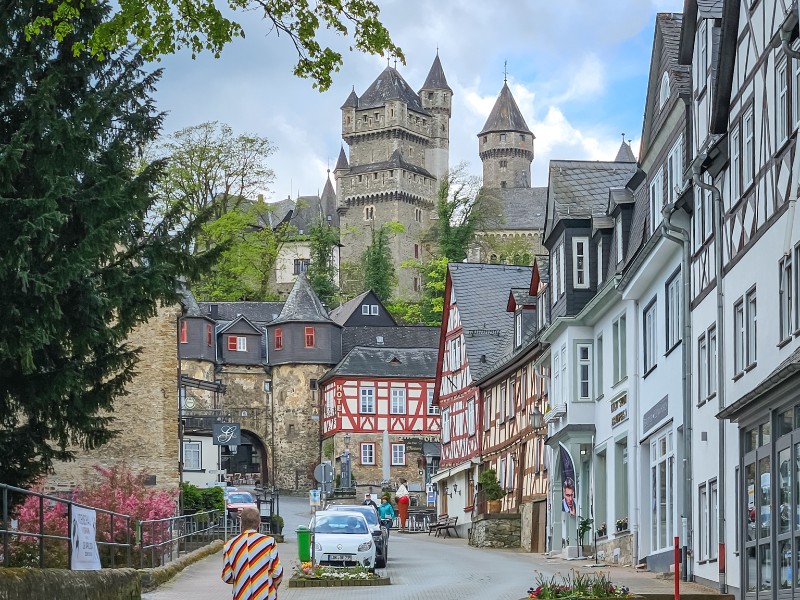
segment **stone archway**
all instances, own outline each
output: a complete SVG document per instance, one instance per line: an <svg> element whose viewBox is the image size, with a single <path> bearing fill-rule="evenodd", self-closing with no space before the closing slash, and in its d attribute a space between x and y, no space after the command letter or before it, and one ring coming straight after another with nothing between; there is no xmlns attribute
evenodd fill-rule
<svg viewBox="0 0 800 600"><path fill-rule="evenodd" d="M248 430L241 429L241 444L237 447L223 446L221 466L230 476L238 474L247 481L267 486L271 479L269 469L268 452L265 445L258 435Z"/></svg>

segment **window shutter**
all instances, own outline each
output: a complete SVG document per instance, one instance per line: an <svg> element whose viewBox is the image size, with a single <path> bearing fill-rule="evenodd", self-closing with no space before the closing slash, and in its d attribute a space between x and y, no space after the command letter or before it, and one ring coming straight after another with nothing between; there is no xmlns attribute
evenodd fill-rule
<svg viewBox="0 0 800 600"><path fill-rule="evenodd" d="M232 335L228 337L228 350L231 351L236 351L237 349L237 336L232 336Z"/></svg>

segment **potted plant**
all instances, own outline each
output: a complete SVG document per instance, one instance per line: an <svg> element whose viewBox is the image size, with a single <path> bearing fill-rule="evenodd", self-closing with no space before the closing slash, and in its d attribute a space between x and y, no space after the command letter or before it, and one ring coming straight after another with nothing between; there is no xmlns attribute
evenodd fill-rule
<svg viewBox="0 0 800 600"><path fill-rule="evenodd" d="M589 518L585 518L581 517L579 523L577 532L579 540L579 544L582 546L584 543L584 538L589 532L594 519Z"/></svg>
<svg viewBox="0 0 800 600"><path fill-rule="evenodd" d="M627 531L628 527L628 520L627 516L621 518L616 521L616 528L617 532Z"/></svg>
<svg viewBox="0 0 800 600"><path fill-rule="evenodd" d="M282 532L284 525L284 521L283 517L277 514L271 515L271 532L278 535L282 534Z"/></svg>
<svg viewBox="0 0 800 600"><path fill-rule="evenodd" d="M497 472L493 469L487 469L481 473L478 480L487 502L487 509L489 513L493 513L500 512L500 500L505 496L506 492L501 487L497 478Z"/></svg>
<svg viewBox="0 0 800 600"><path fill-rule="evenodd" d="M598 528L596 532L598 538L599 537L603 537L607 536L607 526L605 522L603 522Z"/></svg>

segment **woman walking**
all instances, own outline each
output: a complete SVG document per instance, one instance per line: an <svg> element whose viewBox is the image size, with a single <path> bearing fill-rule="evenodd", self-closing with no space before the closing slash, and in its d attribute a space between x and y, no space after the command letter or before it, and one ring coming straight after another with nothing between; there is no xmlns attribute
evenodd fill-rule
<svg viewBox="0 0 800 600"><path fill-rule="evenodd" d="M401 531L405 531L407 526L409 500L409 493L406 485L408 481L402 477L399 481L399 485L396 492L396 498L400 519L400 523Z"/></svg>

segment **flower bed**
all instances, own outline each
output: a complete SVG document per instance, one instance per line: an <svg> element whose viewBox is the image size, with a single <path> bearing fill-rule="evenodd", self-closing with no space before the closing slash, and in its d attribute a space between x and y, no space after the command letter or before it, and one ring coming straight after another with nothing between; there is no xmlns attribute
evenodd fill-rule
<svg viewBox="0 0 800 600"><path fill-rule="evenodd" d="M558 599L569 600L578 599L583 600L617 598L628 598L632 597L628 589L623 586L615 586L605 573L596 573L584 574L574 570L562 577L559 573L548 578L541 574L537 576L534 586L528 590L528 598L532 600L543 600Z"/></svg>
<svg viewBox="0 0 800 600"><path fill-rule="evenodd" d="M379 576L363 567L337 567L314 565L310 562L304 562L295 567L294 574L289 583L289 587L317 587L390 585L389 578Z"/></svg>

